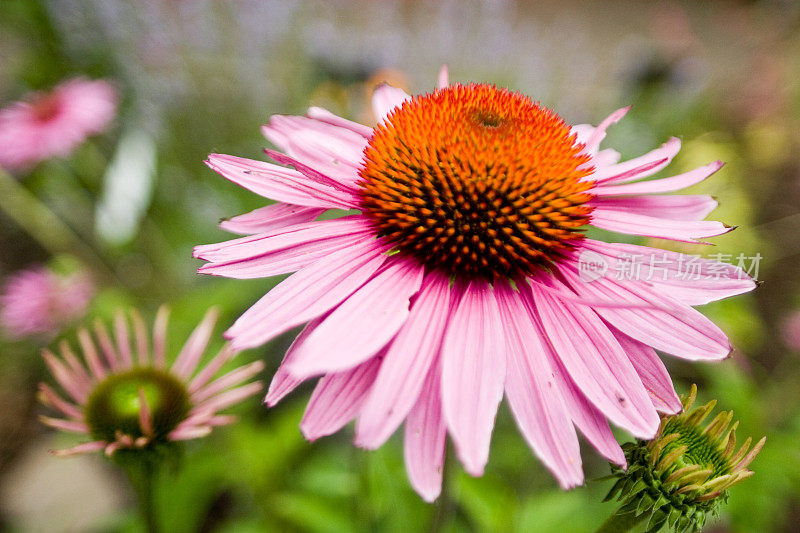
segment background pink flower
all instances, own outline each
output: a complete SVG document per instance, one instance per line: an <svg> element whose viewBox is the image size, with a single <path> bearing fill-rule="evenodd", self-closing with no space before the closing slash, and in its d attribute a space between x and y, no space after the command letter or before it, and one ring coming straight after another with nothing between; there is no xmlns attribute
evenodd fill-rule
<svg viewBox="0 0 800 533"><path fill-rule="evenodd" d="M85 313L94 293L94 285L88 275L82 272L78 272L65 276L58 275L45 267L39 266L13 273L6 279L0 298L0 324L12 337L22 337L39 335L54 336L65 326L82 317Z"/></svg>
<svg viewBox="0 0 800 533"><path fill-rule="evenodd" d="M118 95L111 83L101 80L92 81L81 78L76 78L60 84L50 92L29 95L24 101L16 102L0 111L0 166L10 170L24 169L50 157L66 157L90 135L103 131L114 116Z"/></svg>

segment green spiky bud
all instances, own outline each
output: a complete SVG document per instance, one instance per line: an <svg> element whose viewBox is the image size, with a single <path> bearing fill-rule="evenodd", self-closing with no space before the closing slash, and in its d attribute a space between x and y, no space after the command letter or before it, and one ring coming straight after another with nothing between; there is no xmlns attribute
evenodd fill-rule
<svg viewBox="0 0 800 533"><path fill-rule="evenodd" d="M748 437L738 449L735 442L738 422L733 422L733 411L722 411L703 426L716 404L715 400L693 408L698 388L693 384L689 394L682 399L683 410L679 415L663 416L656 436L652 440L631 442L623 445L628 465L627 470L612 465L612 476L618 479L603 501L618 500L623 505L606 525L626 523L626 528L601 526L600 531L620 531L647 520L646 533L655 533L665 525L675 532L695 532L702 528L708 515L717 516L722 503L727 500L729 488L751 476L753 472L747 468L763 447L766 437L751 447L752 440Z"/></svg>

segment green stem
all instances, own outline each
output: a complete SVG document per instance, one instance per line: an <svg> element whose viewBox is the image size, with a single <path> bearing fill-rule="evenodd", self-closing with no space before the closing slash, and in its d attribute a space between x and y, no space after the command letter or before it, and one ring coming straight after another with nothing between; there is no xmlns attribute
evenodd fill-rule
<svg viewBox="0 0 800 533"><path fill-rule="evenodd" d="M608 520L597 529L595 533L624 533L630 531L638 524L646 519L651 514L646 512L642 513L637 516L635 512L621 512L621 508L610 516Z"/></svg>
<svg viewBox="0 0 800 533"><path fill-rule="evenodd" d="M157 472L157 464L148 458L144 458L141 462L128 464L123 466L128 478L136 493L142 520L148 533L159 533L160 529L158 523L156 515L155 498L155 480Z"/></svg>
<svg viewBox="0 0 800 533"><path fill-rule="evenodd" d="M93 266L96 272L115 280L116 276L88 245L51 210L39 200L6 171L0 169L0 209L44 248L53 255L58 255L63 253L76 254Z"/></svg>

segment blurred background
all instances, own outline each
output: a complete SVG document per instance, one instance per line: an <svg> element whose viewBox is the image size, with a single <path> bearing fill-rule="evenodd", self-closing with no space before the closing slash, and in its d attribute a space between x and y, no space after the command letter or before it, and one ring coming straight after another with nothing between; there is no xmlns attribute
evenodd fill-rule
<svg viewBox="0 0 800 533"><path fill-rule="evenodd" d="M715 240L713 249L649 242L687 252L748 258L746 267L764 283L757 291L702 308L729 334L736 349L732 358L718 364L689 364L665 359L680 394L698 382L702 399L716 398L740 420L740 435L767 436L767 446L751 466L756 476L732 489L729 505L707 531L757 532L796 531L800 518L800 71L800 4L794 1L644 2L617 0L602 2L425 1L145 0L0 0L0 108L76 76L110 81L121 95L115 119L104 132L90 137L66 157L52 158L13 174L0 195L0 284L22 270L43 267L58 276L80 275L94 286L87 308L43 335L0 334L0 531L138 531L132 495L120 476L100 455L57 460L46 451L78 442L39 425L35 383L48 379L39 351L65 337L74 342L76 324L100 318L107 321L117 307L137 306L150 321L161 302L173 308L171 340L177 346L212 304L222 310L220 332L278 280L230 280L198 276L191 246L231 238L216 227L220 219L261 207L260 198L222 179L202 164L208 152L222 152L260 160L267 144L258 131L272 113L302 114L310 104L371 125L369 101L374 84L386 80L413 93L433 89L440 65L448 64L452 82L487 81L529 94L572 123L597 123L614 109L632 104L630 114L610 131L606 144L633 158L657 146L673 135L683 138L683 149L663 175L677 174L719 158L728 165L692 192L714 194L721 204L711 217L740 228ZM375 453L353 448L351 427L310 445L297 429L310 389L306 386L269 411L255 397L237 409L241 422L188 445L182 469L161 483L158 505L168 531L593 531L616 507L600 501L609 488L607 464L587 446L584 457L587 485L564 493L527 448L505 405L501 407L486 475L475 480L455 466L447 472L447 497L440 505L427 505L409 488L397 435ZM267 383L293 335L285 335L262 349L243 353L244 360L265 359ZM34 228L53 228L53 236Z"/></svg>

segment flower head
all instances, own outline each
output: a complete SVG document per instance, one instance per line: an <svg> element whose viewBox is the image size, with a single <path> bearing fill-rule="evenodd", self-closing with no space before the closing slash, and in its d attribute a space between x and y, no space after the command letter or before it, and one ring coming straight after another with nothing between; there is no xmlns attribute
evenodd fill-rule
<svg viewBox="0 0 800 533"><path fill-rule="evenodd" d="M732 411L721 411L711 422L700 426L717 404L713 400L690 411L697 394L697 388L693 385L690 392L683 401L684 411L679 415L663 417L656 436L653 440L628 443L623 446L629 464L627 470L611 466L615 476L619 478L607 496L606 501L616 498L623 503L620 513L635 513L641 520L648 519L647 532L657 532L666 524L676 531L697 531L702 527L708 514L718 514L720 502L727 501L727 489L751 476L754 472L747 468L763 447L766 436L751 448L752 439L748 437L738 449L735 432L739 422L732 423Z"/></svg>
<svg viewBox="0 0 800 533"><path fill-rule="evenodd" d="M53 156L65 157L90 135L103 131L114 116L117 99L117 92L108 82L100 80L94 81L77 78L63 83L48 93L31 95L24 101L14 103L0 111L0 166L9 170L21 170Z"/></svg>
<svg viewBox="0 0 800 533"><path fill-rule="evenodd" d="M165 353L168 311L162 306L156 319L152 340L152 356L144 322L137 311L130 312L134 328L132 339L127 318L120 311L114 319L114 339L100 321L96 322L94 330L100 350L88 329L81 329L78 334L83 358L77 357L65 340L60 345L61 358L47 350L42 353L51 372L68 396L64 398L46 384L39 384L42 402L61 412L66 418L41 417L44 423L55 428L88 435L92 440L69 449L55 452L58 456L104 450L109 456L122 449L151 449L159 444L202 437L210 433L213 427L232 423L233 417L217 414L220 410L237 403L261 390L260 382L245 383L263 368L261 360L240 367L214 380L214 375L237 353L227 345L204 366L200 365L216 319L216 311L209 311L191 335L171 365L167 365Z"/></svg>
<svg viewBox="0 0 800 533"><path fill-rule="evenodd" d="M67 275L59 275L45 267L40 266L14 273L6 280L0 295L0 324L12 337L45 336L54 336L63 328L84 315L94 293L94 285L89 277L83 272L77 272Z"/></svg>
<svg viewBox="0 0 800 533"><path fill-rule="evenodd" d="M717 204L710 196L659 196L701 181L722 167L719 161L675 177L642 181L665 167L680 149L678 138L641 157L622 162L616 151L598 148L607 128L628 111L618 110L598 126L569 126L553 112L520 94L483 84L449 85L444 70L437 90L413 97L385 84L376 89L372 103L379 125L373 129L312 107L305 117L274 116L262 131L284 152L266 151L280 165L213 153L207 164L225 178L278 202L223 222L221 228L247 236L227 242L196 247L195 256L209 262L199 272L237 278L253 278L294 272L242 315L225 334L236 348L255 347L298 325L308 324L290 348L269 389L266 401L272 406L304 380L321 376L300 426L309 440L336 432L355 417L356 445L376 449L405 421L405 458L412 485L428 501L439 495L446 434L452 437L458 457L471 475L481 475L487 460L498 403L505 393L523 436L564 488L579 485L583 478L576 427L609 460L624 465L624 455L609 429L607 419L640 437L651 438L660 426L657 411L676 413L681 405L655 349L689 359L722 359L731 351L726 335L691 307L752 289L755 284L740 268L652 248L592 240L582 233L587 225L622 233L691 241L729 231L727 225L702 220ZM646 279L616 280L615 270L633 255L643 261L658 260L659 273ZM359 211L341 218L316 220L328 208ZM685 278L682 268L690 259L698 275ZM586 279L583 263L603 266Z"/></svg>

